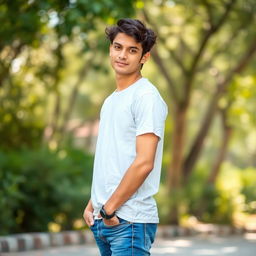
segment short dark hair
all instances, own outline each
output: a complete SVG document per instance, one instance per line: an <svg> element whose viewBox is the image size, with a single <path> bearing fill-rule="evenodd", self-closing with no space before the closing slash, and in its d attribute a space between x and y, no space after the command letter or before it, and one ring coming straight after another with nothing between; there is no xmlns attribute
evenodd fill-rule
<svg viewBox="0 0 256 256"><path fill-rule="evenodd" d="M124 33L132 37L136 40L137 43L141 43L143 51L142 56L146 53L150 51L156 41L156 37L157 37L153 30L149 29L139 20L135 19L124 18L118 20L116 25L115 26L107 27L105 31L107 37L110 41L112 45L114 40L118 33Z"/></svg>

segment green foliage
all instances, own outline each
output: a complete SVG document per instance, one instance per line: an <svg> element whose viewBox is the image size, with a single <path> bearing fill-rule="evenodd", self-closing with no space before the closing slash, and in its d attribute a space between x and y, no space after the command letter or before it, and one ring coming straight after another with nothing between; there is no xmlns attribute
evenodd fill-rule
<svg viewBox="0 0 256 256"><path fill-rule="evenodd" d="M11 46L16 40L16 44L23 45L28 45L35 44L35 40L42 27L42 22L38 13L39 9L38 6L40 1L26 1L22 0L16 1L7 0L5 1L1 1L0 6L0 23L2 24L0 30L0 37L1 39L0 48L1 51L4 46Z"/></svg>
<svg viewBox="0 0 256 256"><path fill-rule="evenodd" d="M78 151L68 150L53 152L46 150L21 150L23 146L34 148L41 146L44 129L56 127L56 139L62 123L64 132L70 119L77 118L83 123L96 119L103 99L112 89L114 82L108 72L107 43L104 39L104 26L113 24L117 18L133 16L134 7L141 11L137 17L143 18L143 11L147 12L158 33L157 48L181 101L183 95L191 94L187 126L187 132L184 154L186 156L199 129L205 109L218 84L236 65L254 38L255 32L255 0L238 0L233 2L232 10L221 27L208 42L195 68L196 73L193 77L193 64L205 34L215 27L222 18L229 0L224 0L221 4L216 0L139 1L133 0L122 1L98 0L32 0L0 1L0 134L2 151L0 155L0 207L1 211L0 224L2 233L41 230L46 230L49 222L59 223L63 229L72 227L72 222L82 211L81 202L88 200L92 165L91 158ZM249 65L245 75L239 74L232 80L229 87L219 102L219 106L225 108L231 102L228 114L228 122L234 129L229 157L233 165L237 165L241 170L225 166L215 186L205 186L211 165L219 146L219 126L212 125L212 132L206 142L202 159L207 159L207 166L197 166L187 186L169 196L164 185L157 197L162 221L170 222L169 207L178 205L177 212L182 216L188 214L197 216L199 220L208 222L231 223L234 211L256 213L255 170L244 168L249 165L255 166L255 101L256 97L255 82L255 60ZM167 121L163 170L169 171L171 144L174 140L169 139L174 130L173 98L169 93L166 81L159 73L157 62L148 72L154 83L163 89L163 94L170 107L170 114ZM77 80L82 85L74 98L75 104L71 105L69 99ZM66 134L60 139L66 146L72 139L72 130L70 137ZM65 109L73 109L72 114L65 119ZM193 82L190 90L182 86ZM165 172L162 178L163 183L168 177ZM232 186L227 190L227 182ZM146 65L143 72L152 64Z"/></svg>
<svg viewBox="0 0 256 256"><path fill-rule="evenodd" d="M21 0L17 1L8 0L4 1L1 1L0 6L1 15L0 16L0 21L2 25L0 31L0 38L5 40L1 40L0 49L6 45L12 45L15 41L22 45L38 45L39 41L35 44L35 40L40 40L41 36L44 35L47 30L46 26L56 27L56 29L60 35L72 36L75 28L78 28L82 32L87 32L96 28L96 25L99 20L110 21L123 16L129 16L133 14L133 0L121 1L113 1L99 0L95 1L81 0L72 1L66 0L60 0L56 1L44 0L31 1Z"/></svg>
<svg viewBox="0 0 256 256"><path fill-rule="evenodd" d="M86 61L83 55L95 48L101 50L106 48L105 40L100 40L89 37L90 33L97 31L100 26L110 24L118 18L132 15L134 11L134 0L122 1L113 1L99 0L95 1L81 0L72 1L66 0L51 1L47 0L29 1L23 0L15 1L7 0L0 2L0 74L0 136L6 139L2 143L3 148L18 148L22 145L31 146L38 146L42 140L43 129L49 125L51 118L42 115L41 107L54 109L55 102L49 102L52 95L62 96L60 92L60 84L62 80L62 72L65 73L66 61L64 51L64 46L74 41L80 43L79 51L79 57L82 61L83 67ZM52 112L62 115L62 103L56 103L57 107ZM52 117L58 130L58 117ZM96 67L94 62L88 68L92 69ZM105 29L101 29L101 39Z"/></svg>
<svg viewBox="0 0 256 256"><path fill-rule="evenodd" d="M223 224L233 224L236 213L243 213L256 214L256 172L255 168L238 169L229 163L225 163L217 180L216 184L206 184L208 169L205 165L202 165L193 173L187 186L176 191L172 191L171 195L168 195L164 186L160 186L160 191L156 198L159 204L161 223L168 223L170 219L169 213L169 208L173 205L178 205L178 211L180 218L187 215L194 216L201 222Z"/></svg>
<svg viewBox="0 0 256 256"><path fill-rule="evenodd" d="M9 95L0 101L0 137L4 139L1 140L1 147L9 150L11 149L18 148L22 146L33 147L40 145L42 137L44 127L43 110L38 115L38 109L42 104L42 98L34 93L31 89L31 85L27 83L22 84L21 82L13 81L11 88L4 88L0 90L0 94Z"/></svg>
<svg viewBox="0 0 256 256"><path fill-rule="evenodd" d="M244 210L248 213L252 214L256 214L256 173L254 168L246 168L243 173L241 180L241 185L242 187L241 192L245 197L245 205Z"/></svg>
<svg viewBox="0 0 256 256"><path fill-rule="evenodd" d="M142 12L145 19L158 33L158 43L151 55L155 61L156 67L161 74L161 82L167 85L169 109L173 130L168 132L169 141L172 145L168 152L169 172L167 184L171 194L163 193L166 202L170 207L169 211L163 210L170 215L176 211L181 216L189 213L196 216L203 221L232 223L233 214L242 205L243 197L242 186L237 187L235 183L242 178L232 179L228 177L227 180L232 181L233 190L227 191L224 186L206 185L210 172L214 169L212 180L217 178L222 161L227 158L236 166L242 169L249 165L255 166L255 57L256 51L255 22L256 18L255 1L251 0L246 1L240 0L235 1L229 0L220 1L216 0L175 0L171 1L145 1L145 7ZM200 172L197 165L201 161L207 162ZM231 168L230 177L236 176L235 168ZM173 224L178 222L177 214L173 219ZM166 161L166 153L163 158L164 164ZM255 204L250 204L251 208Z"/></svg>
<svg viewBox="0 0 256 256"><path fill-rule="evenodd" d="M47 149L32 150L24 149L20 151L6 152L0 152L0 207L1 209L0 222L1 229L0 234L4 234L20 232L47 231L49 222L54 222L59 224L62 229L72 229L74 220L82 217L83 211L86 204L90 197L90 187L92 176L93 157L78 150L73 149L63 150L56 152L52 152Z"/></svg>

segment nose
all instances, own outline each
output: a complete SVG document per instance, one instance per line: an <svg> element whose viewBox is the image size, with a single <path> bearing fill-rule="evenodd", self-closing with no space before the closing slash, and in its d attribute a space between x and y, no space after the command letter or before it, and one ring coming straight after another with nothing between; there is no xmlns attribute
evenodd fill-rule
<svg viewBox="0 0 256 256"><path fill-rule="evenodd" d="M125 50L122 50L119 55L119 59L126 59L127 55L126 57L126 54Z"/></svg>

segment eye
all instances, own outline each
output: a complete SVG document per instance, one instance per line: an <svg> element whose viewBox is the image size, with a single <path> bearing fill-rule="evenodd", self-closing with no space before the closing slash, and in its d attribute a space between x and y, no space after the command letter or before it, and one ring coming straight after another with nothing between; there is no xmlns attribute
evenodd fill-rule
<svg viewBox="0 0 256 256"><path fill-rule="evenodd" d="M118 45L114 45L114 49L120 49L122 48Z"/></svg>
<svg viewBox="0 0 256 256"><path fill-rule="evenodd" d="M137 54L137 50L135 49L130 49L130 52L135 54L136 52Z"/></svg>

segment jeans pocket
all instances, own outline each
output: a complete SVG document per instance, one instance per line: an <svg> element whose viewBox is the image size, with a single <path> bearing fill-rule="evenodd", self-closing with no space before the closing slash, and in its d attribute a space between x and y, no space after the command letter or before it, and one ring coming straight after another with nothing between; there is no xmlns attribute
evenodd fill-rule
<svg viewBox="0 0 256 256"><path fill-rule="evenodd" d="M90 226L89 227L90 230L92 231L96 229L97 229L97 225L99 224L99 220L98 219L94 219L94 224Z"/></svg>
<svg viewBox="0 0 256 256"><path fill-rule="evenodd" d="M119 223L115 225L109 225L105 224L104 220L102 220L103 226L107 228L116 228L127 224L131 224L131 222L125 220L117 216L118 220L119 218Z"/></svg>
<svg viewBox="0 0 256 256"><path fill-rule="evenodd" d="M150 250L151 246L153 243L154 242L157 228L157 224L151 224L147 223L146 225L145 223L145 246L147 250Z"/></svg>

